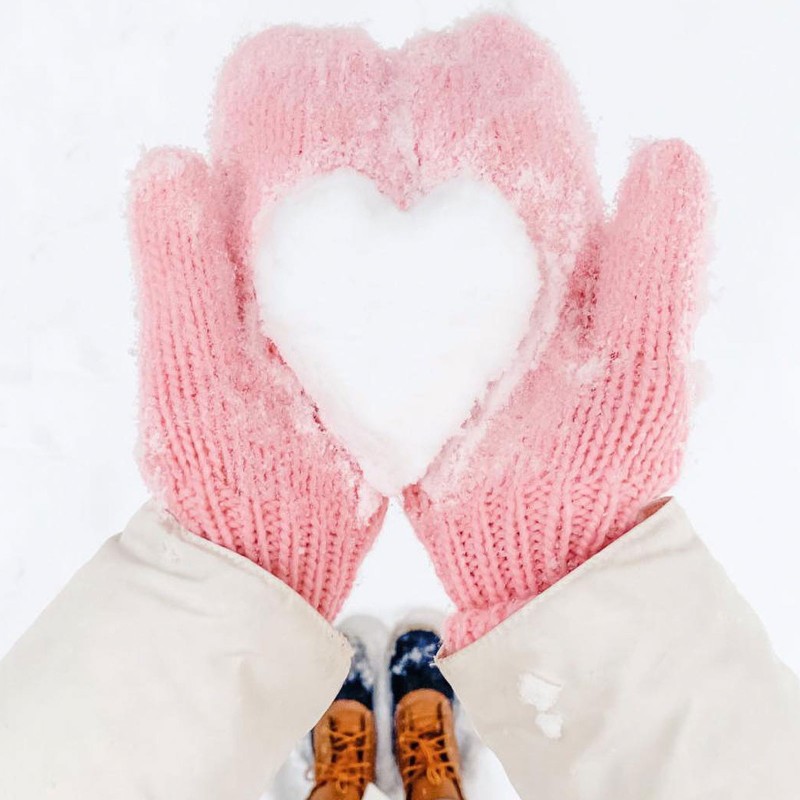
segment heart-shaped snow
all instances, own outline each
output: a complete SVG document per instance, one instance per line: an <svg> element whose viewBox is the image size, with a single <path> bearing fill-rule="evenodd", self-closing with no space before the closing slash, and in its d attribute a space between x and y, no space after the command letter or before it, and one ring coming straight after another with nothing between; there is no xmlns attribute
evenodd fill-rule
<svg viewBox="0 0 800 800"><path fill-rule="evenodd" d="M539 286L536 254L520 217L495 186L460 176L440 185L405 211L381 194L371 180L351 170L340 170L295 188L273 208L256 252L255 277L264 328L317 404L324 424L346 444L361 466L367 479L384 494L394 494L420 477L447 439L458 429L491 380L501 374L527 330Z"/></svg>
<svg viewBox="0 0 800 800"><path fill-rule="evenodd" d="M586 133L579 103L549 47L518 22L504 16L485 16L440 32L422 34L394 50L383 50L360 29L272 28L243 43L224 67L211 124L211 159L224 217L228 255L241 271L242 302L248 301L249 270L256 271L267 329L321 411L322 420L350 447L374 485L390 493L419 476L450 432L448 468L436 472L446 481L480 439L485 425L508 400L523 372L534 367L556 324L570 274L585 237L602 213L592 163L591 139ZM340 168L364 176L346 186L324 183L309 188L306 181L325 175L341 184ZM468 413L490 376L501 373L478 412ZM527 327L517 358L506 360ZM261 253L263 225L269 226L267 249ZM468 175L483 187L461 183Z"/></svg>

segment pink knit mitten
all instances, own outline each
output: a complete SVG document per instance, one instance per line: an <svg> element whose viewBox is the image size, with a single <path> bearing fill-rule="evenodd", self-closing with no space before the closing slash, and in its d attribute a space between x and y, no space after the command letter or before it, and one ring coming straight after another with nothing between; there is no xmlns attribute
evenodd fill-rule
<svg viewBox="0 0 800 800"><path fill-rule="evenodd" d="M131 216L132 238L138 270L141 325L141 461L144 478L160 500L185 528L254 561L292 587L329 620L334 617L350 589L357 568L381 523L386 501L365 485L358 467L321 426L313 406L273 347L260 333L255 298L246 269L232 263L226 243L231 222L228 194L201 157L174 149L148 153L134 176Z"/></svg>
<svg viewBox="0 0 800 800"><path fill-rule="evenodd" d="M689 353L695 316L698 275L705 261L708 194L703 166L690 148L677 140L647 145L636 152L618 196L616 214L608 221L570 216L571 200L560 188L558 173L535 177L552 185L551 204L560 210L561 227L548 229L549 244L560 240L560 253L572 256L575 264L555 331L541 350L521 348L520 361L490 392L483 409L445 449L423 479L405 492L406 509L458 611L449 622L447 646L455 650L473 641L636 524L644 508L670 488L677 477L687 436L690 395Z"/></svg>
<svg viewBox="0 0 800 800"><path fill-rule="evenodd" d="M258 237L268 231L274 206L300 182L338 168L351 168L371 178L383 193L405 209L444 181L466 172L495 186L517 211L538 246L543 280L532 319L554 319L576 244L601 205L590 165L590 139L579 125L580 109L562 70L539 39L520 23L503 16L481 16L442 32L421 35L395 50L383 50L360 29L271 28L243 42L224 65L212 114L209 158L171 151L152 153L141 166L134 185L133 238L139 261L142 322L143 469L148 482L185 527L248 556L288 582L328 617L336 613L384 510L384 502L364 485L359 468L325 433L313 407L270 344L259 335L251 272Z"/></svg>

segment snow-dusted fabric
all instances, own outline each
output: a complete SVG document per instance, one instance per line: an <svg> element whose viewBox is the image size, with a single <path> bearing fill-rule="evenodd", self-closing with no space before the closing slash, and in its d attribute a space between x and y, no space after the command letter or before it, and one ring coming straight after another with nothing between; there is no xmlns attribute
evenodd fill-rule
<svg viewBox="0 0 800 800"><path fill-rule="evenodd" d="M227 246L230 206L202 158L185 152L161 150L150 153L139 166L134 181L131 215L133 241L138 269L141 325L140 350L142 471L153 493L184 527L253 561L291 586L329 620L337 614L354 581L356 570L381 525L387 502L367 486L356 463L319 423L315 408L270 342L261 337L248 271L231 258Z"/></svg>
<svg viewBox="0 0 800 800"><path fill-rule="evenodd" d="M140 511L122 534L109 540L86 566L80 570L0 663L0 800L253 800L261 795L297 740L315 724L347 675L351 653L348 642L291 589L243 557L179 528L171 517L151 504Z"/></svg>
<svg viewBox="0 0 800 800"><path fill-rule="evenodd" d="M184 527L248 557L291 585L330 619L337 612L384 514L385 501L365 485L360 469L320 423L317 410L272 345L261 336L252 277L253 246L275 203L300 180L344 166L360 171L403 209L450 177L467 174L495 185L520 215L538 252L542 282L524 349L534 353L553 322L577 248L600 210L595 175L587 168L589 141L577 124L580 113L572 91L545 45L523 25L505 17L482 16L444 32L420 36L398 50L384 51L360 29L272 28L244 42L224 66L212 118L210 158L175 149L148 153L133 179L132 238L138 268L141 323L142 469L150 487Z"/></svg>
<svg viewBox="0 0 800 800"><path fill-rule="evenodd" d="M484 742L496 752L522 800L754 800L795 800L800 794L800 681L775 656L761 623L693 531L678 503L672 501L472 644L439 662Z"/></svg>
<svg viewBox="0 0 800 800"><path fill-rule="evenodd" d="M556 329L541 353L522 348L512 371L516 386L494 386L484 406L443 451L419 483L405 490L405 507L458 611L449 621L446 638L451 651L470 643L633 526L644 508L672 486L677 477L687 436L691 388L689 354L696 313L699 279L706 261L708 206L706 177L698 156L685 144L676 140L651 143L635 152L620 190L615 214L605 222L595 205L578 209L561 170L579 164L588 171L583 150L570 150L570 141L582 141L582 122L562 141L552 119L560 119L555 105L534 134L543 138L542 147L558 146L560 159L549 173L537 174L537 181L550 187L544 203L557 221L550 234L574 264ZM567 90L547 92L556 98Z"/></svg>

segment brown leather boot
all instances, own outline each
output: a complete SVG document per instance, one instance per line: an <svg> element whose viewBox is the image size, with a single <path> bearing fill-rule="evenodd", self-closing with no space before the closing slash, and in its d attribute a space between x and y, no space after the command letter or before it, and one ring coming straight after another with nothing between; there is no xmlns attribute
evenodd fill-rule
<svg viewBox="0 0 800 800"><path fill-rule="evenodd" d="M308 800L361 800L368 784L375 780L376 736L374 715L366 706L356 700L336 700L313 730L312 737L315 759L315 785Z"/></svg>
<svg viewBox="0 0 800 800"><path fill-rule="evenodd" d="M461 788L460 759L455 730L453 710L449 698L434 689L419 689L406 694L398 703L395 715L395 748L397 761L404 785L406 800L464 800Z"/></svg>

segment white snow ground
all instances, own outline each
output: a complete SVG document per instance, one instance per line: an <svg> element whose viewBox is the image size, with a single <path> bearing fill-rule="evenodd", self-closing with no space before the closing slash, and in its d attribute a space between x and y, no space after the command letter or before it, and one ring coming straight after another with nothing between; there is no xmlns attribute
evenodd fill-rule
<svg viewBox="0 0 800 800"><path fill-rule="evenodd" d="M238 37L275 22L362 23L383 43L394 46L421 26L437 28L482 6L512 10L553 41L579 86L590 118L597 129L599 165L609 199L624 170L632 137L682 135L702 153L712 173L719 204L710 306L699 332L697 351L710 375L705 400L698 410L688 461L677 492L702 535L767 625L779 654L799 672L800 532L792 504L800 483L799 239L800 141L800 50L795 46L800 12L795 0L696 0L654 5L633 0L481 3L471 0L399 3L394 0L172 0L169 4L124 0L30 0L0 7L0 240L4 260L0 275L0 654L6 650L102 539L121 528L145 496L132 458L135 436L134 318L123 209L127 174L144 146L173 143L203 148L208 105L217 68ZM445 607L446 599L399 509L392 507L381 539L366 561L347 610L377 612L390 624L411 604ZM514 797L496 766L482 770L495 798Z"/></svg>

